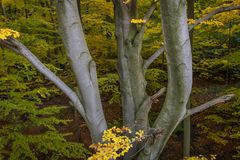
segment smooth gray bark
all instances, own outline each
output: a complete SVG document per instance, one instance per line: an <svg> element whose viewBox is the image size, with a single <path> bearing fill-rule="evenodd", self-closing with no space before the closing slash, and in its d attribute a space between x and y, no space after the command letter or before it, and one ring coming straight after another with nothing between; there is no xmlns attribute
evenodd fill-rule
<svg viewBox="0 0 240 160"><path fill-rule="evenodd" d="M168 66L168 77L169 81L167 89L167 96L162 110L155 122L152 130L161 131L153 134L153 136L147 140L144 151L140 154L139 159L150 160L158 159L158 158L171 134L180 121L190 115L198 112L209 107L217 101L209 102L186 113L186 106L191 89L192 79L192 68L191 51L186 20L186 4L185 0L161 0L161 4L163 24L165 47L159 50L151 57L145 61L141 57L142 39L146 26L144 23L141 28L137 28L137 25L130 23L131 19L137 18L137 0L132 0L130 4L125 4L120 0L113 0L115 9L116 29L116 34L118 46L118 69L120 76L120 80L122 96L123 113L124 125L137 126L135 129L142 129L147 130L148 125L148 114L152 103L156 98L164 93L164 89L151 96L147 95L146 90L145 72L149 65L166 49ZM77 6L77 0L58 0L58 13L64 44L76 77L80 94L78 95L59 79L43 66L29 50L20 47L13 41L0 40L0 42L9 48L24 55L37 69L57 85L73 102L75 106L85 119L90 130L93 142L100 141L102 132L107 128L106 123L102 109L97 81L96 68L95 64L90 54L85 40ZM153 3L143 19L148 20L156 7L156 3ZM207 19L218 13L222 12L227 9L225 8L207 16ZM238 6L226 8L229 10L238 8Z"/></svg>
<svg viewBox="0 0 240 160"><path fill-rule="evenodd" d="M75 74L80 94L80 98L83 104L86 114L87 122L91 135L93 142L99 142L101 139L102 132L107 129L106 121L103 113L101 101L98 87L96 70L96 66L90 54L85 38L83 31L76 0L57 0L57 9L58 17L60 25L61 33L65 48Z"/></svg>
<svg viewBox="0 0 240 160"><path fill-rule="evenodd" d="M186 0L161 0L161 9L162 21L164 40L166 52L168 67L168 83L167 94L164 105L158 117L155 122L153 127L156 129L163 129L163 134L155 137L149 138L144 149L140 154L139 159L146 160L157 160L161 153L170 136L176 127L182 119L186 113L186 105L188 101L190 95L192 84L192 66L191 47L189 37L188 27L187 23L186 4Z"/></svg>
<svg viewBox="0 0 240 160"><path fill-rule="evenodd" d="M135 24L131 23L131 19L136 19L138 15L137 12L137 0L133 0L129 3L125 4L120 0L113 0L114 5L115 19L117 46L118 60L118 65L117 67L120 79L120 86L122 98L123 125L128 126L134 131L141 129L147 131L149 125L148 120L148 114L152 104L152 100L150 96L146 93L146 87L147 83L145 77L146 69L142 66L144 65L144 61L141 54L143 35L147 25L143 24L139 27ZM124 157L124 159L131 159L135 155L139 148L139 144L136 144ZM156 3L153 3L149 9L146 13L144 17L145 20L148 21L153 12L156 7Z"/></svg>
<svg viewBox="0 0 240 160"><path fill-rule="evenodd" d="M183 158L186 157L190 157L191 143L191 117L189 116L183 120L183 132L184 136L183 141ZM194 19L194 6L195 0L187 0L187 15L188 19ZM194 31L193 29L189 31L189 33L191 45L192 47L193 41L193 31ZM187 105L187 109L190 109L191 107L191 97L190 97Z"/></svg>
<svg viewBox="0 0 240 160"><path fill-rule="evenodd" d="M138 125L143 125L142 127L145 128L147 127L143 124L138 124L137 119L136 114L139 108L147 101L149 97L146 92L146 88L145 71L143 68L143 60L141 55L142 43L142 38L139 32L136 24L132 24L130 20L137 17L136 1L135 0L128 4L125 4L120 0L113 1L114 5L115 18L116 24L116 31L118 59L118 71L120 78L120 85L122 97L122 101L123 119L124 125L129 126L135 126L136 122ZM147 119L146 115L143 116Z"/></svg>

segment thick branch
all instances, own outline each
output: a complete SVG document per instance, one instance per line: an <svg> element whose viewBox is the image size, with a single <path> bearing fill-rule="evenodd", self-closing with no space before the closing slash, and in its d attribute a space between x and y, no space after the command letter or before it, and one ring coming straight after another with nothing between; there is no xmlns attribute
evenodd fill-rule
<svg viewBox="0 0 240 160"><path fill-rule="evenodd" d="M74 91L70 88L60 79L41 62L28 48L14 38L8 38L8 40L1 40L0 43L4 45L4 46L13 50L13 51L18 53L24 57L41 73L45 76L51 81L61 90L66 94L73 103L76 109L80 112L84 119L86 119L84 109L78 97Z"/></svg>
<svg viewBox="0 0 240 160"><path fill-rule="evenodd" d="M211 12L202 18L198 19L194 24L190 25L189 26L189 31L190 31L195 27L204 21L208 20L214 16L215 15L220 13L229 11L233 10L237 10L240 9L240 5L233 5L235 6L231 6L223 7L219 8ZM145 61L144 68L147 69L153 61L154 61L160 56L163 51L164 53L164 46L160 48L154 53L154 54Z"/></svg>
<svg viewBox="0 0 240 160"><path fill-rule="evenodd" d="M163 53L165 49L163 45L162 47L158 49L155 53L146 60L145 59L144 67L143 65L144 69L147 69L162 53Z"/></svg>
<svg viewBox="0 0 240 160"><path fill-rule="evenodd" d="M187 113L184 117L183 119L187 117L202 111L211 107L217 104L223 103L230 100L234 97L234 94L230 94L230 95L221 96L221 97L214 99L199 106L191 109L187 111Z"/></svg>
<svg viewBox="0 0 240 160"><path fill-rule="evenodd" d="M166 91L166 87L162 88L156 93L151 97L152 102L153 102L158 98L163 95Z"/></svg>

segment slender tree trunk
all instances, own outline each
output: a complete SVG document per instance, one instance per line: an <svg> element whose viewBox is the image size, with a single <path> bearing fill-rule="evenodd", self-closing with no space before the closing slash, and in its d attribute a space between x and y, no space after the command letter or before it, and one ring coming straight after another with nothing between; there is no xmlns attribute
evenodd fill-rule
<svg viewBox="0 0 240 160"><path fill-rule="evenodd" d="M179 124L186 113L186 106L190 95L192 84L192 68L191 47L189 37L188 27L187 23L186 4L186 0L161 0L161 8L163 31L164 39L167 59L168 67L168 83L167 94L164 105L159 115L154 124L154 129L163 129L163 133L148 139L144 149L139 156L139 159L146 160L157 160L161 153L169 138L176 127Z"/></svg>
<svg viewBox="0 0 240 160"><path fill-rule="evenodd" d="M184 131L183 148L183 157L188 157L190 156L191 144L191 116L190 116L186 118L185 118L183 122ZM187 15L188 19L194 19L194 6L195 0L187 0ZM192 47L193 41L193 34L194 30L192 29L189 33L191 45ZM191 103L189 98L189 101L187 105L187 109L190 109L191 107Z"/></svg>
<svg viewBox="0 0 240 160"><path fill-rule="evenodd" d="M57 9L61 31L62 31L62 37L65 47L68 56L75 74L78 86L78 89L80 93L80 99L86 112L87 124L89 128L93 142L97 142L101 141L101 136L103 131L107 129L106 121L103 113L98 86L97 80L96 67L95 63L92 58L88 49L87 43L86 43L81 23L77 6L77 0L58 0Z"/></svg>
<svg viewBox="0 0 240 160"><path fill-rule="evenodd" d="M188 157L190 156L191 142L191 116L190 116L186 118L185 118L183 122L184 135L183 144L183 159L184 157ZM190 109L191 108L190 103L190 98L189 101L187 105L187 109Z"/></svg>

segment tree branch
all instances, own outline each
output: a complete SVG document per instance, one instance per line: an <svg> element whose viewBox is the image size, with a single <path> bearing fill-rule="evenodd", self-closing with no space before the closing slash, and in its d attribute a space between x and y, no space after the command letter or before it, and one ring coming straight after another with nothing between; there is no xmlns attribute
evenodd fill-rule
<svg viewBox="0 0 240 160"><path fill-rule="evenodd" d="M233 10L237 10L240 9L240 5L232 5L230 6L222 7L212 11L202 18L198 19L194 24L190 25L189 26L189 31L190 31L195 27L204 21L208 20L214 16L215 15L220 13L229 11ZM144 68L147 69L153 61L154 61L160 56L163 51L164 53L164 46L160 48L154 53L154 54L145 61Z"/></svg>
<svg viewBox="0 0 240 160"><path fill-rule="evenodd" d="M157 3L155 2L153 2L148 10L145 14L144 19L147 23L148 22L150 18L157 6Z"/></svg>
<svg viewBox="0 0 240 160"><path fill-rule="evenodd" d="M237 10L240 9L240 5L234 5L230 6L222 7L212 11L213 12L208 13L207 15L202 18L198 19L194 24L189 26L189 31L190 31L195 27L204 21L208 20L214 16L215 15L220 13L229 11L233 10Z"/></svg>
<svg viewBox="0 0 240 160"><path fill-rule="evenodd" d="M162 46L162 47L158 49L155 53L146 60L145 61L143 68L146 69L161 55L165 50L164 46Z"/></svg>
<svg viewBox="0 0 240 160"><path fill-rule="evenodd" d="M232 99L235 95L234 94L230 94L228 95L222 96L218 98L214 99L199 106L191 109L187 111L187 113L184 117L183 119L187 118L187 117L202 111L211 107L217 104L223 103L227 101Z"/></svg>
<svg viewBox="0 0 240 160"><path fill-rule="evenodd" d="M86 117L84 109L76 93L69 87L51 71L31 52L28 48L18 41L16 39L12 38L9 37L7 40L0 40L0 43L4 46L18 53L24 57L41 73L51 81L61 90L67 95L74 105L74 106L80 113L85 120L86 120Z"/></svg>
<svg viewBox="0 0 240 160"><path fill-rule="evenodd" d="M158 98L163 95L166 91L166 87L165 87L163 88L162 88L156 93L152 96L151 97L152 102L153 102Z"/></svg>
<svg viewBox="0 0 240 160"><path fill-rule="evenodd" d="M157 3L155 2L153 2L148 10L145 14L144 17L145 23L143 23L141 28L139 32L136 36L135 41L135 43L139 41L139 39L141 39L146 29L146 25L150 18L157 6Z"/></svg>

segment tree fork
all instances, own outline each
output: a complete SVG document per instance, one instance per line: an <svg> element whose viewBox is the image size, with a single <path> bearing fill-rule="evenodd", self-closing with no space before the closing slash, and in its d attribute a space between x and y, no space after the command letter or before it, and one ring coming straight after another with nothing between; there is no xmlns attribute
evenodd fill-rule
<svg viewBox="0 0 240 160"><path fill-rule="evenodd" d="M140 154L138 158L141 160L157 160L161 153L170 136L176 127L180 122L186 113L186 106L190 95L192 84L192 66L191 47L189 37L188 27L187 23L186 4L186 0L160 0L161 6L162 22L164 39L167 59L168 65L168 82L167 93L165 101L162 109L160 113L153 126L155 128L159 128L163 129L162 135L154 139L150 138L147 141L144 150Z"/></svg>

